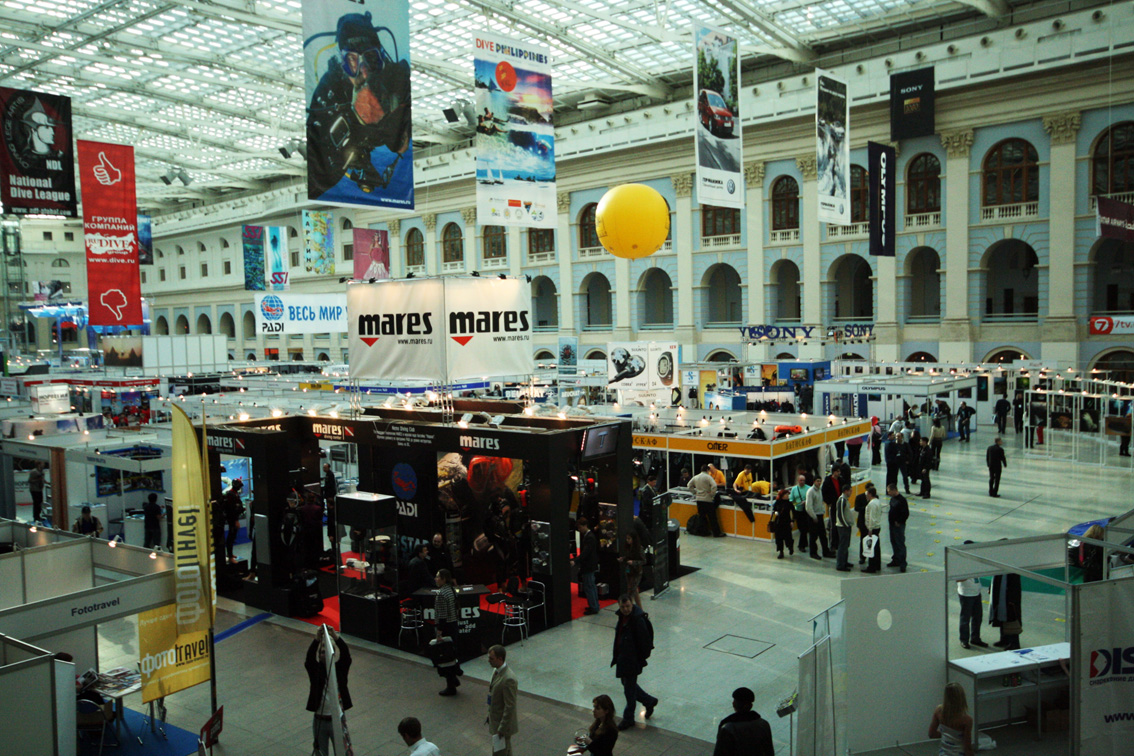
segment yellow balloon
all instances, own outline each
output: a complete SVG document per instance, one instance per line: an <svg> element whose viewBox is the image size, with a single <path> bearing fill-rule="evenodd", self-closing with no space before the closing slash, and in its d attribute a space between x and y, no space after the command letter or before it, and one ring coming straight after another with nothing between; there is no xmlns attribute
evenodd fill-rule
<svg viewBox="0 0 1134 756"><path fill-rule="evenodd" d="M664 198L653 188L640 184L625 184L609 189L600 200L596 209L596 231L601 244L613 255L625 258L636 259L651 255L661 248L669 233L670 223L669 208Z"/></svg>

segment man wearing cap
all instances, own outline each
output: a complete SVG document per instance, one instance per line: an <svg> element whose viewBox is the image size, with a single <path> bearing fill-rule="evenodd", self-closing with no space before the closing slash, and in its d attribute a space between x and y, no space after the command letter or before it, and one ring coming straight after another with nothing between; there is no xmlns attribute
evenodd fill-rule
<svg viewBox="0 0 1134 756"><path fill-rule="evenodd" d="M775 751L771 733L770 724L752 709L755 698L754 692L746 687L739 687L732 693L734 713L723 719L719 726L713 756L774 756Z"/></svg>

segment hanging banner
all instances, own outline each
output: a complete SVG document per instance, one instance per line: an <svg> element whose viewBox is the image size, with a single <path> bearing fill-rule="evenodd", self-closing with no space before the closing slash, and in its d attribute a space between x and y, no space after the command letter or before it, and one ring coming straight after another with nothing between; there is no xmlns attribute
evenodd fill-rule
<svg viewBox="0 0 1134 756"><path fill-rule="evenodd" d="M0 198L5 212L17 215L48 214L75 217L77 212L70 97L0 87Z"/></svg>
<svg viewBox="0 0 1134 756"><path fill-rule="evenodd" d="M360 281L385 280L389 278L390 263L389 256L389 240L387 231L367 228L353 228L353 278Z"/></svg>
<svg viewBox="0 0 1134 756"><path fill-rule="evenodd" d="M264 280L266 291L285 291L290 288L289 275L289 262L288 235L287 228L282 226L272 226L263 228Z"/></svg>
<svg viewBox="0 0 1134 756"><path fill-rule="evenodd" d="M1079 635L1078 658L1073 661L1079 706L1077 728L1080 753L1095 756L1120 756L1130 753L1130 744L1134 736L1134 614L1130 611L1134 603L1134 580L1112 580L1075 586L1075 617Z"/></svg>
<svg viewBox="0 0 1134 756"><path fill-rule="evenodd" d="M1097 204L1097 234L1102 237L1117 239L1127 242L1134 242L1134 205L1100 196L1096 198Z"/></svg>
<svg viewBox="0 0 1134 756"><path fill-rule="evenodd" d="M532 374L532 322L530 285L523 279L480 278L446 278L444 295L448 382L481 377L522 376Z"/></svg>
<svg viewBox="0 0 1134 756"><path fill-rule="evenodd" d="M895 209L897 160L895 148L873 142L868 142L869 226L869 255L894 257L896 252L896 236Z"/></svg>
<svg viewBox="0 0 1134 756"><path fill-rule="evenodd" d="M137 217L138 241L138 253L140 265L153 265L152 225L152 220L150 215L140 213Z"/></svg>
<svg viewBox="0 0 1134 756"><path fill-rule="evenodd" d="M66 293L64 283L58 280L52 280L50 281L34 281L30 282L30 286L32 297L35 302L59 302L64 300Z"/></svg>
<svg viewBox="0 0 1134 756"><path fill-rule="evenodd" d="M307 118L308 199L326 203L412 209L414 205L408 2L372 4L374 11L358 12L364 4L355 0L303 0L303 28Z"/></svg>
<svg viewBox="0 0 1134 756"><path fill-rule="evenodd" d="M742 145L739 103L739 60L737 39L710 27L696 26L694 32L695 69L694 74L698 124L695 128L696 174L696 196L699 204L735 208L744 208Z"/></svg>
<svg viewBox="0 0 1134 756"><path fill-rule="evenodd" d="M636 390L649 391L680 386L680 379L677 374L678 348L677 343L657 342L627 342L623 343L607 343L608 363L608 386L622 390Z"/></svg>
<svg viewBox="0 0 1134 756"><path fill-rule="evenodd" d="M244 225L242 231L242 237L245 289L251 291L265 291L265 281L264 228L260 226Z"/></svg>
<svg viewBox="0 0 1134 756"><path fill-rule="evenodd" d="M849 225L851 221L850 199L848 189L850 165L849 158L849 108L846 82L825 71L816 70L816 123L817 145L818 221L839 225Z"/></svg>
<svg viewBox="0 0 1134 756"><path fill-rule="evenodd" d="M1129 335L1134 334L1134 317L1096 316L1090 316L1088 322L1090 335Z"/></svg>
<svg viewBox="0 0 1134 756"><path fill-rule="evenodd" d="M331 212L321 211L303 210L303 224L305 255L305 268L307 272L319 274L335 274L335 266L333 232L333 216Z"/></svg>
<svg viewBox="0 0 1134 756"><path fill-rule="evenodd" d="M926 68L890 75L891 141L934 135L936 131L935 124L935 70L932 66Z"/></svg>
<svg viewBox="0 0 1134 756"><path fill-rule="evenodd" d="M257 333L295 334L316 333L347 333L347 294L299 294L289 293L267 293L255 295L255 316Z"/></svg>
<svg viewBox="0 0 1134 756"><path fill-rule="evenodd" d="M474 36L476 177L477 181L477 217L485 224L554 228L557 224L553 110L550 55L548 48L479 32Z"/></svg>
<svg viewBox="0 0 1134 756"><path fill-rule="evenodd" d="M78 140L77 147L82 195L84 244L86 249L89 326L143 326L138 258L137 214L133 148L129 146Z"/></svg>

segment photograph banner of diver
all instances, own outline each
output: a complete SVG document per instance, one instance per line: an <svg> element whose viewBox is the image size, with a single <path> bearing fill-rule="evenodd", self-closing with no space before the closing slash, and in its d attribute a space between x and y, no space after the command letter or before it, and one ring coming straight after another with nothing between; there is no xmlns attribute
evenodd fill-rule
<svg viewBox="0 0 1134 756"><path fill-rule="evenodd" d="M137 217L138 241L138 256L140 265L153 265L152 223L152 217L146 214L139 213Z"/></svg>
<svg viewBox="0 0 1134 756"><path fill-rule="evenodd" d="M77 213L71 109L71 98L38 92L0 87L0 197L6 213L18 215L37 214L53 214L74 217Z"/></svg>
<svg viewBox="0 0 1134 756"><path fill-rule="evenodd" d="M359 12L364 5L356 0L303 0L303 44L307 111L306 132L308 199L333 204L414 209L414 192L411 107L409 14L407 1L370 4L374 11Z"/></svg>
<svg viewBox="0 0 1134 756"><path fill-rule="evenodd" d="M290 288L289 271L290 266L287 228L283 226L263 227L264 278L265 291L286 291Z"/></svg>
<svg viewBox="0 0 1134 756"><path fill-rule="evenodd" d="M260 226L244 225L242 230L243 265L245 282L244 289L250 291L265 291L265 281L264 228Z"/></svg>
<svg viewBox="0 0 1134 756"><path fill-rule="evenodd" d="M935 134L935 69L930 67L890 75L891 141L897 141Z"/></svg>
<svg viewBox="0 0 1134 756"><path fill-rule="evenodd" d="M895 205L897 159L896 148L868 141L869 227L869 255L894 257L896 252Z"/></svg>
<svg viewBox="0 0 1134 756"><path fill-rule="evenodd" d="M740 209L744 207L741 114L739 108L739 59L737 39L710 27L696 26L694 31L695 63L694 79L698 121L695 126L696 176L696 195L700 203Z"/></svg>
<svg viewBox="0 0 1134 756"><path fill-rule="evenodd" d="M89 305L89 326L143 326L138 255L137 209L135 191L134 147L78 140L77 153L83 202L83 225Z"/></svg>
<svg viewBox="0 0 1134 756"><path fill-rule="evenodd" d="M839 225L849 225L851 221L850 197L848 189L850 168L849 149L849 106L846 82L825 71L816 70L816 112L818 221Z"/></svg>
<svg viewBox="0 0 1134 756"><path fill-rule="evenodd" d="M475 100L474 104L477 194L477 214L480 224L553 228L557 225L556 179L551 67L549 48L478 32L474 37ZM468 113L462 111L461 115L472 123Z"/></svg>
<svg viewBox="0 0 1134 756"><path fill-rule="evenodd" d="M387 231L374 229L355 227L353 231L353 279L362 281L379 280L385 280L389 278L390 265L389 254L389 237Z"/></svg>
<svg viewBox="0 0 1134 756"><path fill-rule="evenodd" d="M335 273L333 213L326 211L316 211L304 210L302 214L304 246L305 268L307 272L328 275Z"/></svg>
<svg viewBox="0 0 1134 756"><path fill-rule="evenodd" d="M288 292L284 293L256 293L255 300L256 333L264 334L347 333L347 295L342 293L320 294L300 294Z"/></svg>

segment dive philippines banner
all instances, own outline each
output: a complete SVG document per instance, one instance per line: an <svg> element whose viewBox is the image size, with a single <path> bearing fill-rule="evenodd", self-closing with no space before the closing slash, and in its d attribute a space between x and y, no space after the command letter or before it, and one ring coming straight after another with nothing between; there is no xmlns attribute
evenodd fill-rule
<svg viewBox="0 0 1134 756"><path fill-rule="evenodd" d="M696 26L694 31L695 61L694 79L698 121L695 127L696 175L696 195L700 203L740 209L744 206L742 146L739 101L739 69L738 40L710 27Z"/></svg>
<svg viewBox="0 0 1134 756"><path fill-rule="evenodd" d="M935 134L935 69L930 67L890 75L891 142Z"/></svg>
<svg viewBox="0 0 1134 756"><path fill-rule="evenodd" d="M531 374L533 365L531 353L532 320L530 287L522 279L450 278L350 284L347 294L350 377L389 380L408 379L450 382L464 379Z"/></svg>
<svg viewBox="0 0 1134 756"><path fill-rule="evenodd" d="M129 146L78 140L77 148L83 204L83 226L87 274L89 326L143 326L138 258L137 209L135 191L135 169L133 148Z"/></svg>
<svg viewBox="0 0 1134 756"><path fill-rule="evenodd" d="M846 82L827 72L816 69L816 129L817 147L818 221L839 225L849 225L851 221L850 197L848 189L850 168L849 155L849 108Z"/></svg>
<svg viewBox="0 0 1134 756"><path fill-rule="evenodd" d="M264 269L265 265L264 244L264 228L260 226L244 225L242 229L242 239L243 265L245 282L244 289L251 291L265 291Z"/></svg>
<svg viewBox="0 0 1134 756"><path fill-rule="evenodd" d="M302 215L303 221L305 268L307 272L318 274L335 274L333 213L326 211L318 211L304 210Z"/></svg>
<svg viewBox="0 0 1134 756"><path fill-rule="evenodd" d="M414 196L410 69L409 3L372 0L303 0L303 40L307 114L308 199L333 204L414 209Z"/></svg>
<svg viewBox="0 0 1134 756"><path fill-rule="evenodd" d="M0 198L5 212L17 215L36 214L53 214L74 217L77 211L70 97L0 87Z"/></svg>
<svg viewBox="0 0 1134 756"><path fill-rule="evenodd" d="M475 105L476 119L475 135L478 220L483 224L553 228L557 226L556 179L551 67L549 49L488 34L475 34L474 39Z"/></svg>
<svg viewBox="0 0 1134 756"><path fill-rule="evenodd" d="M897 161L895 148L873 142L868 142L869 226L869 255L894 257L896 252L895 207Z"/></svg>
<svg viewBox="0 0 1134 756"><path fill-rule="evenodd" d="M1075 593L1075 608L1079 635L1078 658L1073 661L1078 689L1072 692L1080 700L1077 727L1080 753L1096 756L1124 756L1130 753L1130 743L1134 736L1134 610L1134 580L1114 580L1079 585Z"/></svg>
<svg viewBox="0 0 1134 756"><path fill-rule="evenodd" d="M318 333L347 333L347 294L298 294L290 293L259 293L255 295L255 318L258 333L293 334Z"/></svg>
<svg viewBox="0 0 1134 756"><path fill-rule="evenodd" d="M360 281L385 280L389 278L390 265L389 252L389 236L387 231L374 229L355 227L353 231L353 278Z"/></svg>

